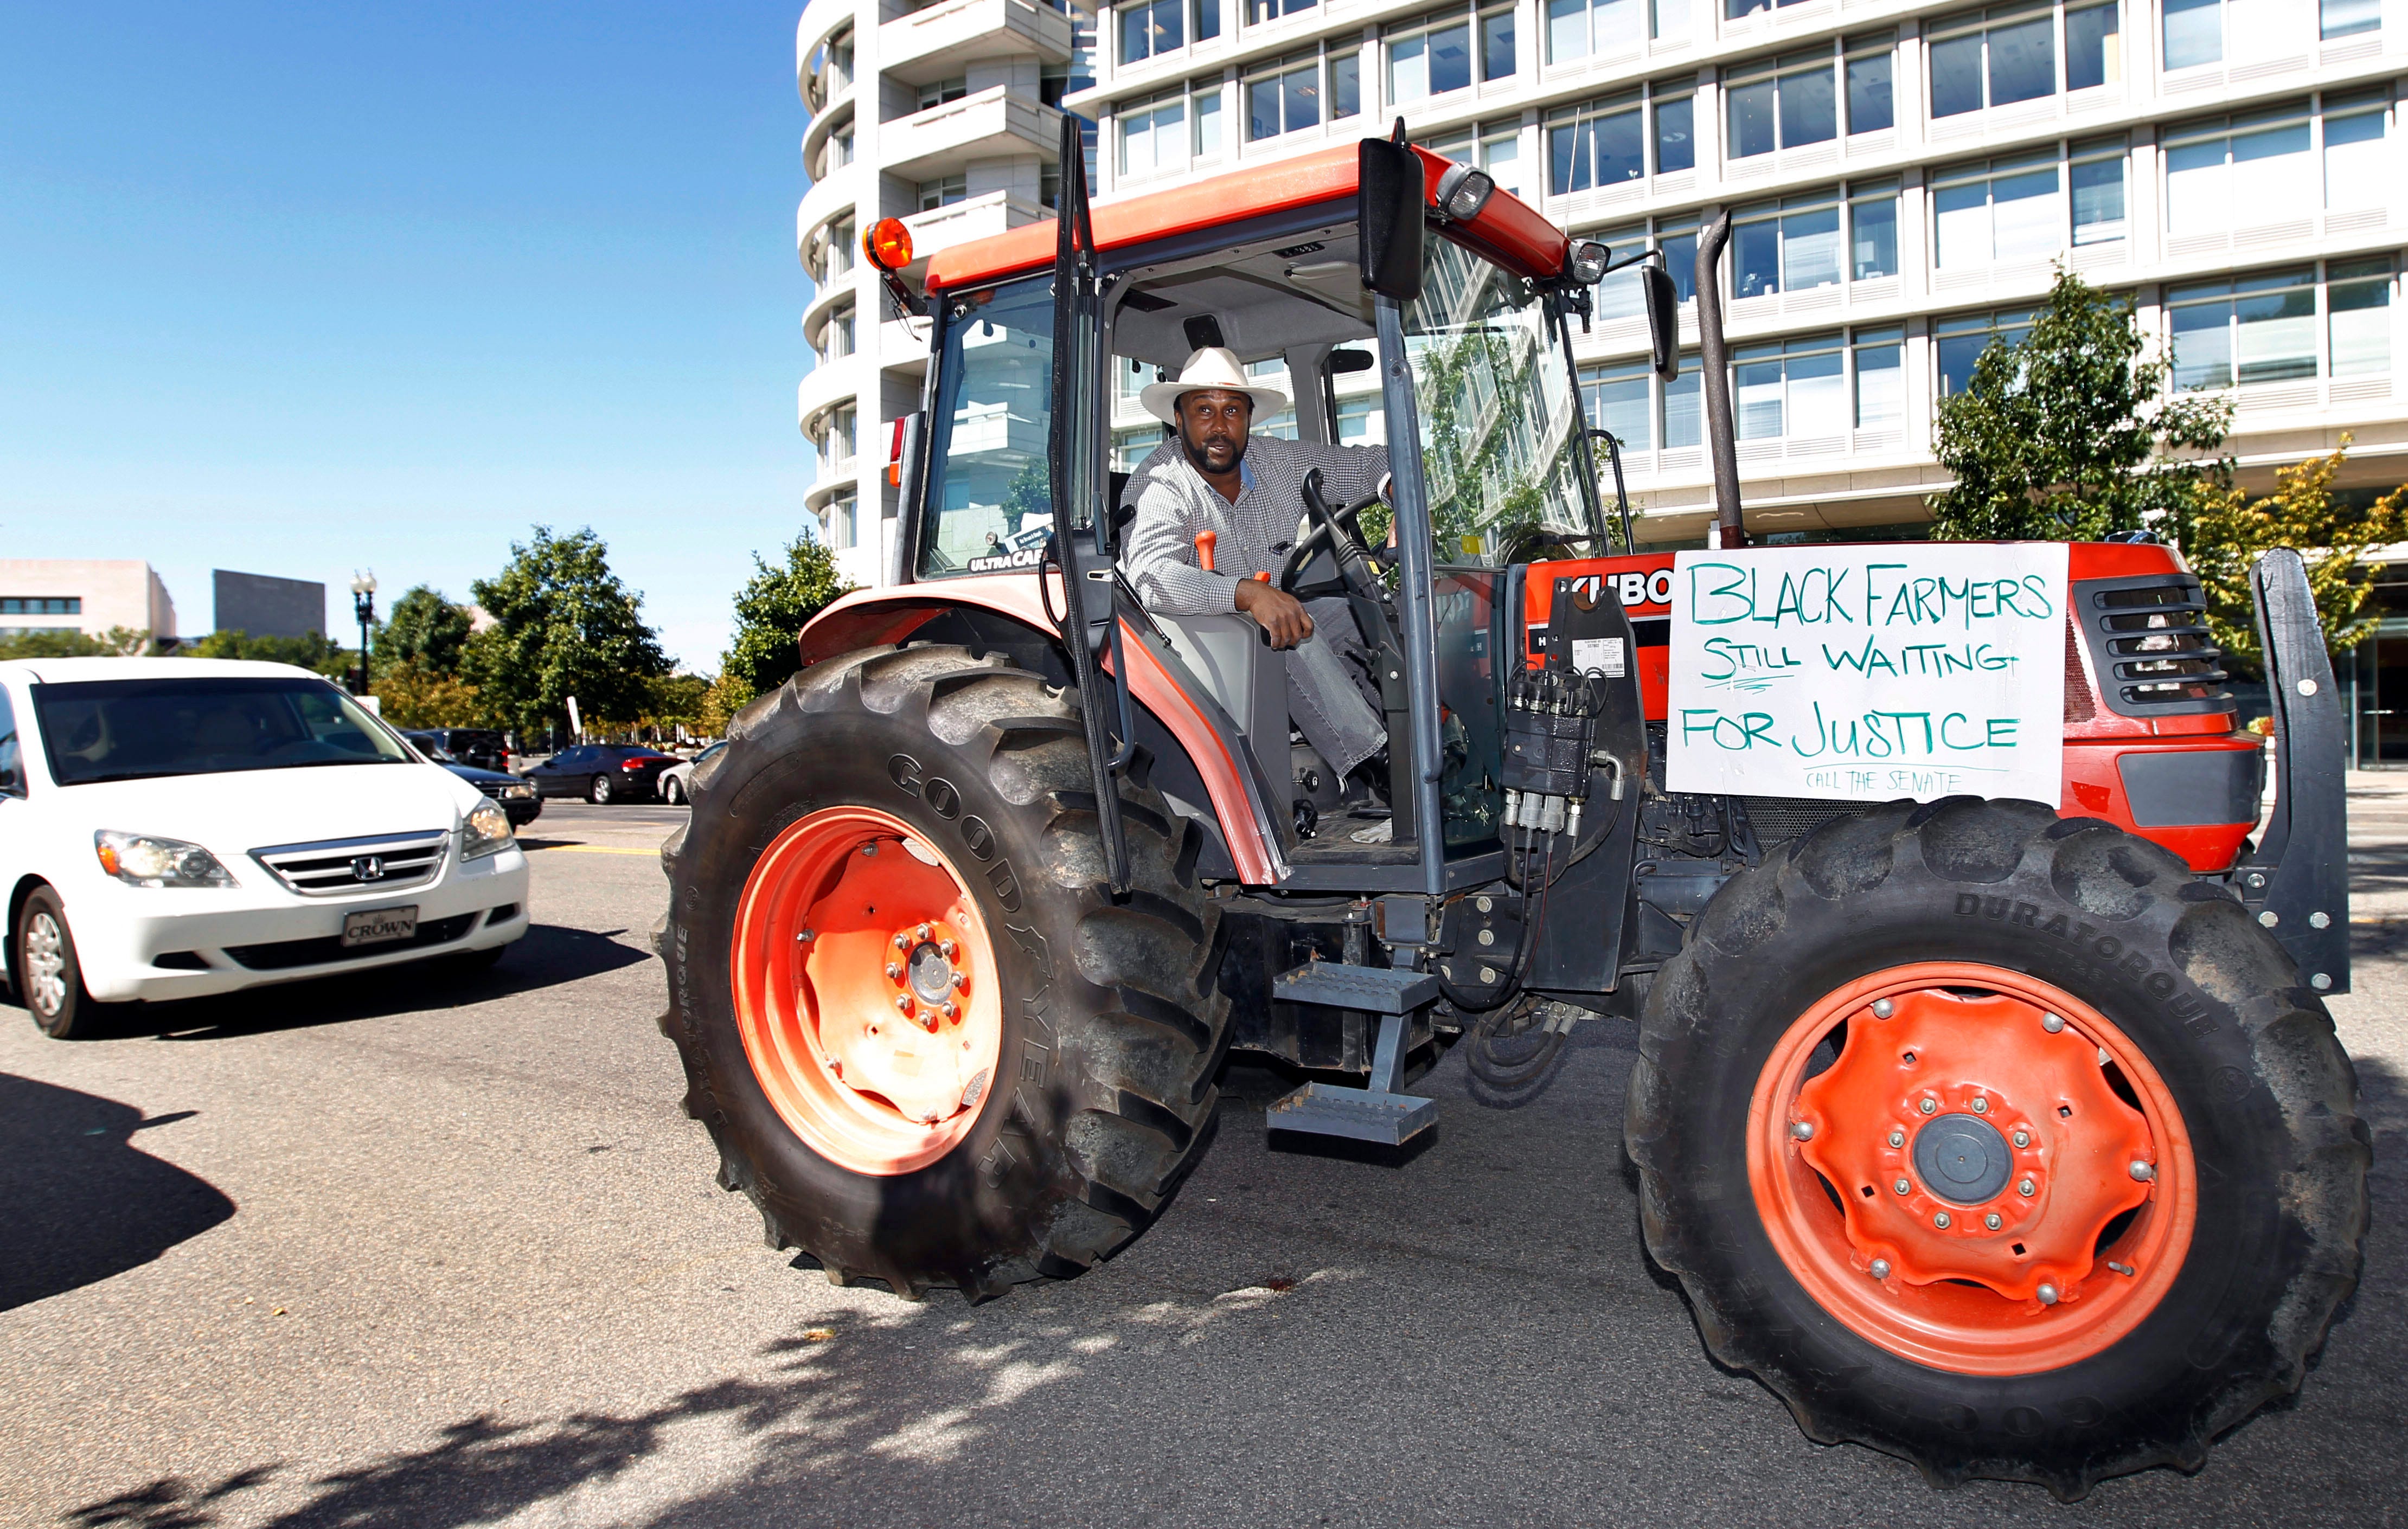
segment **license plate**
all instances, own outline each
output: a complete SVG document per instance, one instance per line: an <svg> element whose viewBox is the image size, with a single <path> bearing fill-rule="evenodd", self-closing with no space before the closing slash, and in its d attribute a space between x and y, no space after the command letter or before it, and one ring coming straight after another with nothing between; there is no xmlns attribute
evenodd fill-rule
<svg viewBox="0 0 2408 1529"><path fill-rule="evenodd" d="M418 907L413 905L350 912L345 917L339 943L345 949L410 939L416 933Z"/></svg>

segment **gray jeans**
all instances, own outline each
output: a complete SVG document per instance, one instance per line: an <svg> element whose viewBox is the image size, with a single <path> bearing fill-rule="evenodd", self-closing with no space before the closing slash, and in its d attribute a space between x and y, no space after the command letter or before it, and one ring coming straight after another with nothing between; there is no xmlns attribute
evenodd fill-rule
<svg viewBox="0 0 2408 1529"><path fill-rule="evenodd" d="M1305 602L1304 608L1315 626L1313 636L1286 653L1288 707L1294 723L1341 779L1358 765L1375 756L1386 743L1385 728L1368 673L1369 658L1349 605L1343 598L1330 597Z"/></svg>

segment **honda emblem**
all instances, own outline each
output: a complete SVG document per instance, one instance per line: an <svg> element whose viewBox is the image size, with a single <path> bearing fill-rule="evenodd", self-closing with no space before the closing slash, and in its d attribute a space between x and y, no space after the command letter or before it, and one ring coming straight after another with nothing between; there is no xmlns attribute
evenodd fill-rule
<svg viewBox="0 0 2408 1529"><path fill-rule="evenodd" d="M352 859L351 866L354 879L365 883L380 880L385 876L384 864L380 856L365 855Z"/></svg>

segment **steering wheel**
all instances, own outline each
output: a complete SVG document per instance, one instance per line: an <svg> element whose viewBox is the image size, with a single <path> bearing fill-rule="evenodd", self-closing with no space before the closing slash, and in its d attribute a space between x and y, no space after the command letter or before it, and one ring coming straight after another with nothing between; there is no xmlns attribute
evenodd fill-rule
<svg viewBox="0 0 2408 1529"><path fill-rule="evenodd" d="M1299 590L1298 582L1306 567L1325 549L1331 551L1346 593L1378 601L1384 598L1385 588L1371 569L1372 554L1359 529L1359 514L1380 501L1377 493L1333 510L1321 494L1321 474L1317 467L1306 475L1301 494L1313 524L1290 548L1283 565L1277 585L1284 593L1316 595L1326 592L1326 585Z"/></svg>

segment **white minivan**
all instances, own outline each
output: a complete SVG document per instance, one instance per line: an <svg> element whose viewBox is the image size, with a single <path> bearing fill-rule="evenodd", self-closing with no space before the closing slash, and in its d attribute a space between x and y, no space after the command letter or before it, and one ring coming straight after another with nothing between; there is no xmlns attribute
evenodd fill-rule
<svg viewBox="0 0 2408 1529"><path fill-rule="evenodd" d="M103 1004L172 999L439 957L489 963L527 932L527 863L502 808L442 766L424 760L339 688L306 669L277 664L173 658L83 658L0 661L0 959L15 998L54 1037L92 1033Z"/></svg>

